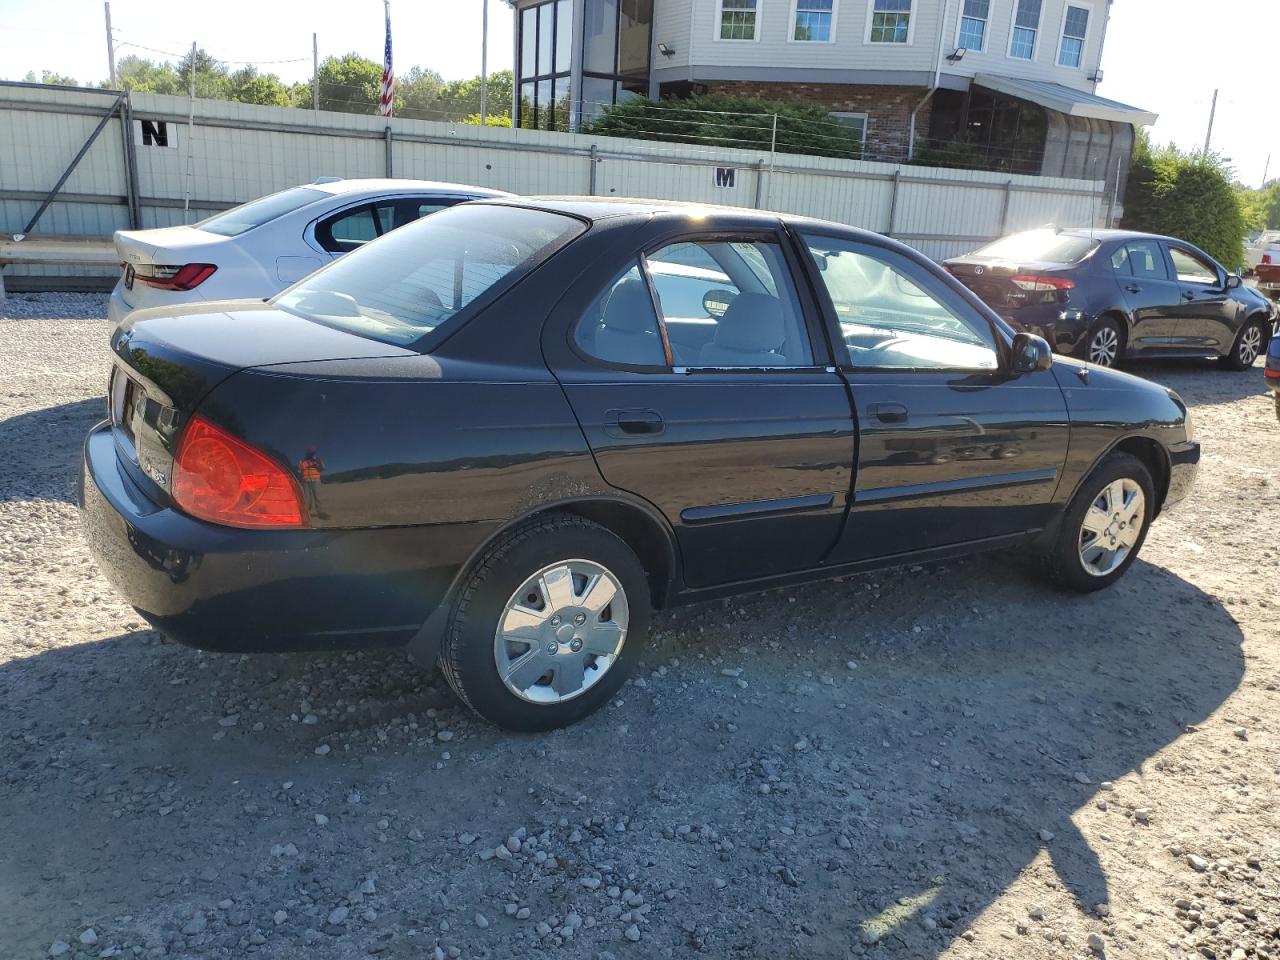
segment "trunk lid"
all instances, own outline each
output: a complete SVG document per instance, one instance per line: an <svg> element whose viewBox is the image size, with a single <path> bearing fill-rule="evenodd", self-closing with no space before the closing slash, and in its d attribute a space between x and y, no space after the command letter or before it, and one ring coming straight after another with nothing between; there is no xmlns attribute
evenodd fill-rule
<svg viewBox="0 0 1280 960"><path fill-rule="evenodd" d="M417 355L411 351L331 328L255 301L232 301L184 306L180 312L161 307L138 311L112 335L113 366L109 386L109 409L119 460L154 501L168 503L173 459L183 427L209 393L229 377L247 368L332 360Z"/></svg>
<svg viewBox="0 0 1280 960"><path fill-rule="evenodd" d="M1066 282L1071 280L1073 266L1058 262L1040 261L1020 262L971 257L961 257L946 261L944 267L992 308L1003 314L1031 304L1050 302L1066 302L1066 291L1055 289L1046 290L1028 289L1026 280L1022 286L1014 282L1014 278L1042 277L1052 282Z"/></svg>
<svg viewBox="0 0 1280 960"><path fill-rule="evenodd" d="M113 236L113 244L124 269L123 283L120 291L126 304L131 308L146 307L165 293L136 280L136 274L150 272L153 267L180 267L189 263L201 263L220 264L219 247L225 245L226 239L190 226L171 227L133 231L116 231Z"/></svg>

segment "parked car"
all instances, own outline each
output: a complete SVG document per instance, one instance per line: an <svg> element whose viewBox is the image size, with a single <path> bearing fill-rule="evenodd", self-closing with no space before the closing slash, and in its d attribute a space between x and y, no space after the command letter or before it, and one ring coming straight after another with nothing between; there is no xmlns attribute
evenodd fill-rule
<svg viewBox="0 0 1280 960"><path fill-rule="evenodd" d="M1277 418L1280 419L1280 337L1274 337L1271 342L1266 358L1264 372L1264 380L1274 396L1275 401Z"/></svg>
<svg viewBox="0 0 1280 960"><path fill-rule="evenodd" d="M1042 334L1057 352L1083 359L1100 366L1113 366L1129 357L1217 357L1227 369L1247 370L1266 349L1271 330L1269 306L1264 298L1194 245L1172 238L1125 231L1076 229L1030 231L1005 237L971 254L946 261L946 268L1016 328Z"/></svg>
<svg viewBox="0 0 1280 960"><path fill-rule="evenodd" d="M1280 303L1280 231L1270 231L1262 235L1257 243L1250 248L1250 258L1253 274L1256 279L1257 289L1277 303Z"/></svg>
<svg viewBox="0 0 1280 960"><path fill-rule="evenodd" d="M124 268L109 300L108 317L118 325L131 310L230 299L266 299L347 252L422 216L471 199L509 195L499 191L465 185L416 180L324 178L312 184L290 188L246 203L191 225L114 233L114 245Z"/></svg>
<svg viewBox="0 0 1280 960"><path fill-rule="evenodd" d="M1133 564L1152 520L1187 493L1201 455L1183 402L1170 389L1053 355L1040 336L1015 331L936 264L894 240L832 223L744 210L567 198L490 201L459 206L390 233L265 302L210 304L136 313L114 336L108 420L92 429L85 446L80 496L88 540L106 576L153 625L176 639L209 649L256 650L408 644L422 662L439 661L458 695L481 715L510 729L543 729L571 723L608 701L642 652L652 608L1012 545L1034 549L1055 583L1082 592L1110 586Z"/></svg>
<svg viewBox="0 0 1280 960"><path fill-rule="evenodd" d="M1252 273L1261 264L1265 263L1270 264L1280 263L1280 230L1269 230L1264 232L1246 246L1246 273Z"/></svg>

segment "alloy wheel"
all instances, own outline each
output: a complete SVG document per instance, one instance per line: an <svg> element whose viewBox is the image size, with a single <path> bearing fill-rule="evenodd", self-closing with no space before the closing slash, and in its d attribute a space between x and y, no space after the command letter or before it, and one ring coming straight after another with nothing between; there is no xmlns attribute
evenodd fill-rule
<svg viewBox="0 0 1280 960"><path fill-rule="evenodd" d="M1248 327L1242 332L1239 344L1237 348L1237 357L1242 367L1251 367L1261 351L1263 334L1261 328L1254 324Z"/></svg>
<svg viewBox="0 0 1280 960"><path fill-rule="evenodd" d="M1088 352L1089 361L1099 366L1110 367L1114 365L1118 356L1119 346L1119 335L1115 328L1108 324L1097 330L1090 342Z"/></svg>
<svg viewBox="0 0 1280 960"><path fill-rule="evenodd" d="M530 577L507 601L495 632L494 655L498 672L508 690L525 701L544 705L557 704L579 696L602 679L619 658L627 635L628 607L625 591L616 575L598 563L578 558L549 564Z"/></svg>
<svg viewBox="0 0 1280 960"><path fill-rule="evenodd" d="M1086 512L1079 531L1078 554L1083 569L1092 576L1103 577L1115 571L1136 547L1145 522L1145 497L1141 486L1131 478L1121 478L1110 483L1099 492Z"/></svg>

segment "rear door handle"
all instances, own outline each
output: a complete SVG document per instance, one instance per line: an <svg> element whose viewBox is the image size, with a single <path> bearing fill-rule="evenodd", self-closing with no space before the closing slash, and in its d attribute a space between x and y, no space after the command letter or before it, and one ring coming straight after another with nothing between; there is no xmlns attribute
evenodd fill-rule
<svg viewBox="0 0 1280 960"><path fill-rule="evenodd" d="M605 423L607 431L613 436L640 436L661 434L665 428L665 422L658 412L651 410L611 410L606 414Z"/></svg>
<svg viewBox="0 0 1280 960"><path fill-rule="evenodd" d="M1183 298L1188 301L1193 300L1197 297L1195 291L1185 290L1182 293Z"/></svg>
<svg viewBox="0 0 1280 960"><path fill-rule="evenodd" d="M904 423L908 420L909 414L908 410L903 404L892 402L872 403L868 409L869 413L881 422L889 424Z"/></svg>
<svg viewBox="0 0 1280 960"><path fill-rule="evenodd" d="M1135 284L1129 284L1125 289L1129 292L1136 294L1142 292L1142 287Z"/></svg>

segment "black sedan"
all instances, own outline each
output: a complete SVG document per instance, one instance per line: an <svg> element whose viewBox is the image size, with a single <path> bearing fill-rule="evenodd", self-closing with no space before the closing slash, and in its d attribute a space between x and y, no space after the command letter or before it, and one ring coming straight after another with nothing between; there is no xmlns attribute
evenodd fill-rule
<svg viewBox="0 0 1280 960"><path fill-rule="evenodd" d="M85 444L80 497L89 541L107 577L150 622L176 639L207 648L247 651L407 643L422 660L440 663L460 697L482 715L509 728L543 729L575 721L607 701L642 651L652 608L875 568L1022 544L1036 552L1057 584L1084 592L1109 586L1134 562L1152 519L1186 494L1200 457L1183 402L1173 392L1123 374L1054 359L1042 338L1013 330L930 260L885 237L815 220L645 202L537 199L482 202L450 209L378 239L273 299L138 313L114 336L108 418Z"/></svg>
<svg viewBox="0 0 1280 960"><path fill-rule="evenodd" d="M1007 236L973 253L946 261L949 270L1017 329L1035 332L1047 339L1056 351L1105 367L1136 357L1217 357L1226 369L1247 370L1266 349L1272 330L1268 301L1194 245L1176 239L1128 231L1045 229Z"/></svg>

